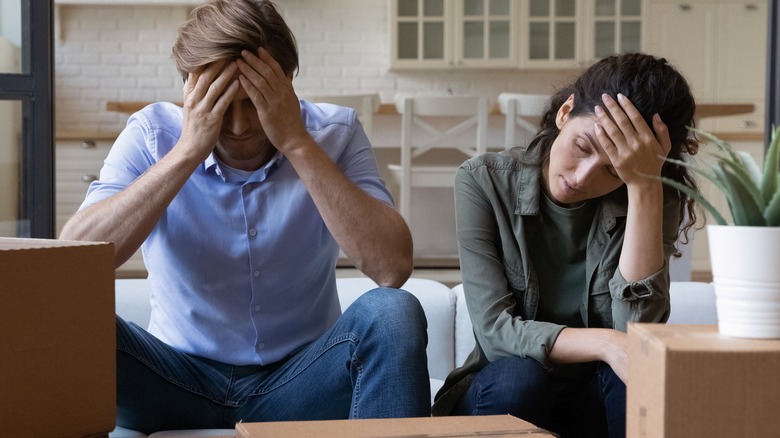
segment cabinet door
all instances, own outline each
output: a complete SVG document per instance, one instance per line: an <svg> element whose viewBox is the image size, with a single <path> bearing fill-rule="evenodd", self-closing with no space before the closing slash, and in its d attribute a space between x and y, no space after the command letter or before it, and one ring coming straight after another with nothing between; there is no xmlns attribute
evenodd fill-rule
<svg viewBox="0 0 780 438"><path fill-rule="evenodd" d="M521 11L521 15L524 19L524 34L521 38L521 57L524 66L549 68L554 67L560 67L565 68L574 66L581 58L577 36L579 31L578 26L582 13L578 11L578 2L580 7L586 2L571 0L530 0L524 3L525 10Z"/></svg>
<svg viewBox="0 0 780 438"><path fill-rule="evenodd" d="M391 67L449 67L453 61L451 54L452 31L450 21L453 4L452 0L391 0L390 5L392 53Z"/></svg>
<svg viewBox="0 0 780 438"><path fill-rule="evenodd" d="M715 101L715 64L717 35L715 34L717 4L682 3L655 3L650 6L650 26L646 29L647 43L646 51L667 59L681 71L691 86L697 101L710 102Z"/></svg>
<svg viewBox="0 0 780 438"><path fill-rule="evenodd" d="M594 59L600 59L617 53L636 52L641 50L641 33L643 4L643 0L595 0L593 4L591 29L592 35L591 46L588 51L589 55Z"/></svg>
<svg viewBox="0 0 780 438"><path fill-rule="evenodd" d="M763 100L765 93L766 46L767 38L767 5L765 1L754 0L743 3L720 4L718 24L718 50L715 67L718 74L718 87L717 95L719 99L738 100Z"/></svg>
<svg viewBox="0 0 780 438"><path fill-rule="evenodd" d="M458 6L456 34L455 43L458 55L456 59L457 66L477 67L481 68L490 67L511 67L516 65L515 51L513 45L515 38L516 20L512 20L517 2L508 0L464 0Z"/></svg>

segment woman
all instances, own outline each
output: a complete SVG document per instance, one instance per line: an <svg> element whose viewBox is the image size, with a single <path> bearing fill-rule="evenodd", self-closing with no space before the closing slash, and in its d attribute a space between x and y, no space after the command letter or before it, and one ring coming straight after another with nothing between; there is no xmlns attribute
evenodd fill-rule
<svg viewBox="0 0 780 438"><path fill-rule="evenodd" d="M686 80L665 61L642 53L609 57L588 68L573 84L554 95L539 132L527 148L488 154L466 161L459 170L455 182L457 226L464 290L478 345L462 367L452 372L437 396L433 415L465 415L512 414L565 436L625 436L625 381L627 377L626 329L628 321L664 322L669 316L669 257L676 253L675 244L681 226L686 235L696 218L691 198L665 187L656 177L662 175L697 188L686 168L664 161L664 157L680 159L696 152L697 144L689 135L688 126L692 126L695 104Z"/></svg>

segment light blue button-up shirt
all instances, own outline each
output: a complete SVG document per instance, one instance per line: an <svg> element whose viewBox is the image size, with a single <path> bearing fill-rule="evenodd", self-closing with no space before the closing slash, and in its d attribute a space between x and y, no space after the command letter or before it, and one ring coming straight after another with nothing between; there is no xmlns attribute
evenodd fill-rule
<svg viewBox="0 0 780 438"><path fill-rule="evenodd" d="M183 352L237 365L274 363L322 335L341 315L335 283L335 269L339 248L294 169L281 153L277 153L268 164L254 172L242 183L233 183L225 177L213 154L196 170L168 207L142 246L145 264L149 273L152 311L149 331L163 341ZM98 180L90 185L82 209L121 191L171 150L180 137L183 113L181 108L172 104L155 103L134 114L110 151ZM344 173L365 192L390 205L394 204L380 176L372 148L353 110L331 105L301 101L301 116L309 133Z"/></svg>

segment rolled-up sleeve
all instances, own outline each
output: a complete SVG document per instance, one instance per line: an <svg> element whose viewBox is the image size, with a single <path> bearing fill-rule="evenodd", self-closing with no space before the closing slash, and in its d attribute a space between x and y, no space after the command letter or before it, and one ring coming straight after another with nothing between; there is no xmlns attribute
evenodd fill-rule
<svg viewBox="0 0 780 438"><path fill-rule="evenodd" d="M669 289L670 285L669 266L669 259L676 251L675 244L679 234L679 199L675 194L666 192L664 207L663 227L664 251L664 263L662 268L645 279L632 282L627 281L622 275L618 267L609 283L612 300L612 312L614 328L626 332L628 321L635 322L667 322L670 312L670 304Z"/></svg>

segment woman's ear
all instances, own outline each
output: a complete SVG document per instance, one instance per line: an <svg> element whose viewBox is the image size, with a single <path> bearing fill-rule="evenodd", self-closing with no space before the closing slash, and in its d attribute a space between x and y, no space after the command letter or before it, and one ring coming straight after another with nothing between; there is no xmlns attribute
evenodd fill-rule
<svg viewBox="0 0 780 438"><path fill-rule="evenodd" d="M573 109L574 103L574 94L571 94L566 101L562 104L557 113L556 118L556 125L560 131L562 128L564 123L565 123Z"/></svg>

